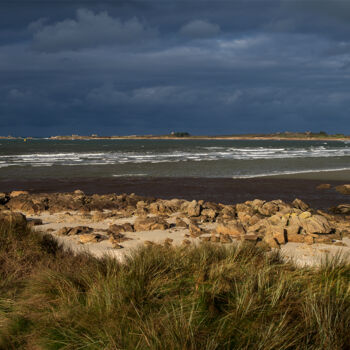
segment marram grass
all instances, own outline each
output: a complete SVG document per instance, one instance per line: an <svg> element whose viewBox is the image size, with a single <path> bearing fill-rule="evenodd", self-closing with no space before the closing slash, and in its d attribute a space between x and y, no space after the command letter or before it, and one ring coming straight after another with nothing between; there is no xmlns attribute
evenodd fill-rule
<svg viewBox="0 0 350 350"><path fill-rule="evenodd" d="M77 255L66 252L50 237L33 232L29 229L19 232L4 226L0 228L0 349L167 349L198 349L202 350L233 349L350 349L350 267L339 260L327 262L319 269L295 268L292 264L283 264L277 254L268 255L251 244L228 248L214 245L202 245L198 247L175 248L155 247L140 248L123 264L108 258L100 260L85 254Z"/></svg>

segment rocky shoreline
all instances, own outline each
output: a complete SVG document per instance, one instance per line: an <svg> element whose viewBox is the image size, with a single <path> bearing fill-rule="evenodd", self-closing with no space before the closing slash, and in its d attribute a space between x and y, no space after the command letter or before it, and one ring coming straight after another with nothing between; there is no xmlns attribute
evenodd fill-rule
<svg viewBox="0 0 350 350"><path fill-rule="evenodd" d="M267 251L274 249L280 250L287 259L293 259L301 265L316 265L328 253L333 256L342 253L345 257L350 251L350 204L341 204L326 211L312 209L299 198L290 203L279 200L266 201L257 199L235 204L225 204L199 200L173 199L169 200L138 196L134 194L122 194L88 195L78 189L71 193L29 193L25 191L14 191L0 194L0 220L9 222L15 226L22 227L28 224L40 231L50 233L62 243L74 251L85 249L99 257L108 252L120 258L141 244L186 245L208 242L216 244L234 244L238 242L244 242L258 246Z"/></svg>

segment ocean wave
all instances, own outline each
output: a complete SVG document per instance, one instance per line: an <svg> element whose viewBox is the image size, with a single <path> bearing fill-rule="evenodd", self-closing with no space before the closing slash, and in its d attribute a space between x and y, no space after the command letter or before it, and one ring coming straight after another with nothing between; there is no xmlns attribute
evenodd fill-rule
<svg viewBox="0 0 350 350"><path fill-rule="evenodd" d="M128 151L90 152L62 152L21 154L5 155L0 155L0 163L2 167L13 165L28 165L37 166L44 165L48 163L56 165L102 165L132 163L155 163L189 161L241 160L271 160L275 159L312 158L350 157L350 147L328 148L322 145L317 147L306 147L302 148L292 147L287 148L279 147L244 147L240 148L234 147L197 147L193 149L175 150L167 150L166 152L154 151Z"/></svg>
<svg viewBox="0 0 350 350"><path fill-rule="evenodd" d="M111 176L116 177L130 177L137 176L135 177L142 176L146 176L149 174L141 173L127 173L125 174L114 174Z"/></svg>
<svg viewBox="0 0 350 350"><path fill-rule="evenodd" d="M297 170L280 171L276 171L261 173L242 175L234 175L231 177L235 179L243 178L241 179L247 178L266 177L270 176L291 175L302 174L311 173L326 172L330 172L345 171L350 170L350 167L344 167L342 168L319 169Z"/></svg>

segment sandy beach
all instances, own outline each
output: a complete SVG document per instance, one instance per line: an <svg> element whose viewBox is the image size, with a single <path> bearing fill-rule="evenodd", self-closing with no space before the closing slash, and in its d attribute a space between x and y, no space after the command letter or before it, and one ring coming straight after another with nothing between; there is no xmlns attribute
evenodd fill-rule
<svg viewBox="0 0 350 350"><path fill-rule="evenodd" d="M347 194L341 194L331 186L327 189L317 189L315 182L282 181L276 182L266 179L262 182L245 181L241 182L234 182L226 180L196 179L173 179L149 179L138 182L129 178L129 185L136 189L147 188L153 196L146 195L147 191L129 194L116 191L116 183L105 183L99 189L101 194L82 192L84 183L80 183L80 189L68 193L66 183L53 187L51 193L38 187L30 192L24 190L2 193L1 198L3 219L11 222L26 221L38 232L47 233L55 237L65 247L75 252L86 251L97 257L111 255L121 261L140 245L164 245L175 246L197 244L208 242L215 244L236 244L247 243L260 246L267 251L278 250L285 261L293 261L297 266L318 265L325 259L340 256L345 259L350 259L350 205L337 203L343 202ZM298 185L299 192L304 191L314 203L318 203L318 207L312 206L297 197L290 187ZM272 199L258 199L260 194L277 195ZM99 184L86 183L92 192ZM331 203L335 206L329 211L321 207ZM243 194L252 196L252 199L242 199ZM125 191L127 187L119 180L119 184ZM281 199L281 193L285 193L288 199ZM114 192L108 191L109 186L114 186ZM161 198L160 191L169 199ZM271 191L272 186L276 188L277 193ZM47 187L55 183L45 183ZM155 188L159 189L155 197ZM226 199L226 203L218 199ZM229 194L235 192L235 197ZM196 195L202 199L196 200Z"/></svg>

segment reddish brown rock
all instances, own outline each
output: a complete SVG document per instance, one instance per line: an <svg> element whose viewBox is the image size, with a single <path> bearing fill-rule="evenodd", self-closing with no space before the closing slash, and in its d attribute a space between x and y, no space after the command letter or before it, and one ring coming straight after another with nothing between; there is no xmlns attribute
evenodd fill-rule
<svg viewBox="0 0 350 350"><path fill-rule="evenodd" d="M307 211L309 208L309 207L306 203L301 200L297 198L292 202L292 203L294 207L303 211Z"/></svg>
<svg viewBox="0 0 350 350"><path fill-rule="evenodd" d="M350 195L350 184L345 184L343 185L337 186L336 185L335 190L338 192L345 195Z"/></svg>
<svg viewBox="0 0 350 350"><path fill-rule="evenodd" d="M149 217L143 218L141 217L135 220L134 227L135 231L140 231L161 230L165 230L169 228L170 226L165 220L158 217Z"/></svg>
<svg viewBox="0 0 350 350"><path fill-rule="evenodd" d="M242 224L236 221L232 221L224 224L219 224L216 229L216 232L220 234L227 234L231 236L239 236L245 234L245 230Z"/></svg>
<svg viewBox="0 0 350 350"><path fill-rule="evenodd" d="M188 204L187 209L187 215L190 217L196 217L200 215L201 213L201 205L196 201L194 200Z"/></svg>

